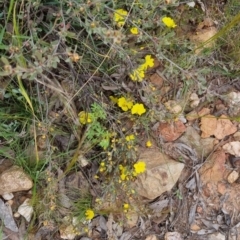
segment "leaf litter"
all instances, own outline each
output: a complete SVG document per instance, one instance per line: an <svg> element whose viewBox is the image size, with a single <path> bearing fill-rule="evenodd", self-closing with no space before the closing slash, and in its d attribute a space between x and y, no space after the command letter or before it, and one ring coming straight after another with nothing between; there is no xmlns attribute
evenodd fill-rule
<svg viewBox="0 0 240 240"><path fill-rule="evenodd" d="M164 99L161 95L160 99L164 102L161 107L169 114L171 120L159 117L158 124L153 133L158 148L144 149L140 154L139 159L144 158L147 166L147 171L137 179L136 183L142 196L141 200L148 211L144 216L138 216L136 221L129 226L122 224L118 215L110 210L110 214L95 217L89 225L89 235L80 239L118 239L122 240L135 238L151 240L156 239L202 239L206 239L207 234L213 233L216 235L209 235L209 240L220 235L219 230L226 230L229 225L233 226L230 230L236 232L240 231L237 223L239 219L239 196L238 167L230 165L231 154L236 158L240 156L240 147L238 141L232 141L232 135L238 131L239 127L227 114L217 115L214 108L202 108L200 94L191 93L189 106L183 106L176 100ZM53 189L53 193L58 193L58 199L62 207L62 212L66 213L80 192L88 192L90 187L92 196L96 198L98 191L98 180L93 178L97 167L87 163L82 165L82 172L76 171L61 179ZM211 19L205 19L197 26L195 34L190 39L199 46L218 32ZM55 117L51 120L57 124L70 121L68 114L63 114L56 120L57 112L64 107L64 100L69 98L60 98L58 94L53 94L49 101L50 111ZM171 97L171 87L157 71L149 76L151 84L165 94ZM101 88L106 91L114 92L122 88L128 93L136 91L132 83L128 84L123 81L120 85L108 84L102 84ZM49 222L39 229L35 237L47 235L47 239L57 228ZM61 146L63 150L67 150L70 137L60 134L55 139ZM66 80L65 85L61 85L61 91L72 97L75 89ZM232 92L225 102L236 106L239 102L239 93ZM7 225L12 222L10 211L4 216L0 215L4 225L12 231L17 228ZM40 133L37 148L47 151L47 146ZM54 239L61 238L73 239L77 236L65 233L60 235L56 234ZM66 219L69 225L64 225L61 232L69 227L71 233L74 228L73 220ZM145 104L152 106L145 94L140 96ZM81 153L78 160L86 162L88 157ZM188 116L187 120L179 119L182 112ZM111 76L120 79L124 76L120 73ZM77 111L74 105L71 115L76 115ZM212 42L203 47L210 47L215 44ZM6 204L0 199L0 202L4 208ZM229 215L230 223L224 220ZM159 102L151 108L157 109ZM121 207L111 205L109 209L113 207ZM222 220L216 223L217 218ZM151 234L154 230L156 235ZM14 199L16 203L17 194ZM164 152L160 153L159 148ZM107 194L106 199L110 199ZM142 92L146 91L143 87ZM74 146L74 137L72 142Z"/></svg>

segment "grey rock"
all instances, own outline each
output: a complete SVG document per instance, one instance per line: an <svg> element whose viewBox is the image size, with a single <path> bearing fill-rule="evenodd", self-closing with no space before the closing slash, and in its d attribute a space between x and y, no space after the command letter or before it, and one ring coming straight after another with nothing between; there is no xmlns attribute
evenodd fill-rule
<svg viewBox="0 0 240 240"><path fill-rule="evenodd" d="M10 207L6 206L2 200L0 198L0 217L4 224L4 226L14 232L18 232L18 228L16 224L12 215L12 213Z"/></svg>

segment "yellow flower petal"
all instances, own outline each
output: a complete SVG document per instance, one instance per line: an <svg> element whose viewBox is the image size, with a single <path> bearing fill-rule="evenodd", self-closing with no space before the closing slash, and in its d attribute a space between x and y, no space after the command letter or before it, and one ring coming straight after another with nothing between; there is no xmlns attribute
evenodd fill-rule
<svg viewBox="0 0 240 240"><path fill-rule="evenodd" d="M173 19L169 17L164 17L163 19L162 17L162 22L169 28L175 28L177 26Z"/></svg>
<svg viewBox="0 0 240 240"><path fill-rule="evenodd" d="M125 17L127 16L128 12L126 10L122 9L118 9L116 10L115 10L114 14L113 19L117 24L119 27L123 26L125 22Z"/></svg>
<svg viewBox="0 0 240 240"><path fill-rule="evenodd" d="M152 143L149 139L146 143L146 147L151 147L152 145Z"/></svg>
<svg viewBox="0 0 240 240"><path fill-rule="evenodd" d="M93 210L89 209L87 211L86 209L85 216L87 220L89 220L93 219L93 218L95 215Z"/></svg>
<svg viewBox="0 0 240 240"><path fill-rule="evenodd" d="M130 141L135 139L135 137L132 133L131 135L128 135L124 138L128 141Z"/></svg>
<svg viewBox="0 0 240 240"><path fill-rule="evenodd" d="M154 60L151 55L146 55L145 57L145 61L144 65L147 67L153 67L154 65Z"/></svg>
<svg viewBox="0 0 240 240"><path fill-rule="evenodd" d="M127 111L132 108L133 104L134 103L130 100L128 100L124 97L122 97L118 99L118 105L121 109L122 108L123 111Z"/></svg>
<svg viewBox="0 0 240 240"><path fill-rule="evenodd" d="M135 35L137 35L139 32L137 27L132 27L130 30L131 33Z"/></svg>
<svg viewBox="0 0 240 240"><path fill-rule="evenodd" d="M92 122L91 115L91 114L84 111L82 111L78 114L79 118L79 122L82 124L92 123L90 122Z"/></svg>
<svg viewBox="0 0 240 240"><path fill-rule="evenodd" d="M138 174L142 173L146 171L146 166L145 162L141 161L138 162L134 164L135 173Z"/></svg>
<svg viewBox="0 0 240 240"><path fill-rule="evenodd" d="M143 104L138 104L138 103L134 105L133 106L131 110L131 114L136 114L141 115L146 112L146 110Z"/></svg>

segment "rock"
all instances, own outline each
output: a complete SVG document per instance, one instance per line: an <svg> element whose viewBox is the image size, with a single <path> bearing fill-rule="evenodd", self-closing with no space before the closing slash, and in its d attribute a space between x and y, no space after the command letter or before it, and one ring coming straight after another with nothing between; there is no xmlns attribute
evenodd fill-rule
<svg viewBox="0 0 240 240"><path fill-rule="evenodd" d="M240 141L240 132L239 131L237 132L233 135L235 141Z"/></svg>
<svg viewBox="0 0 240 240"><path fill-rule="evenodd" d="M164 141L168 142L176 140L178 138L185 132L186 128L184 124L180 121L175 121L177 122L167 123L160 123L159 126L158 131L161 136L162 137Z"/></svg>
<svg viewBox="0 0 240 240"><path fill-rule="evenodd" d="M0 218L3 222L5 227L9 229L14 232L18 232L18 228L14 220L12 215L11 208L5 204L4 203L0 198Z"/></svg>
<svg viewBox="0 0 240 240"><path fill-rule="evenodd" d="M15 196L11 193L6 193L2 195L3 199L8 201L9 200L13 199L14 197Z"/></svg>
<svg viewBox="0 0 240 240"><path fill-rule="evenodd" d="M216 233L212 234L208 235L208 236L207 240L225 240L226 239L224 235L220 233Z"/></svg>
<svg viewBox="0 0 240 240"><path fill-rule="evenodd" d="M69 226L61 225L59 228L60 233L60 237L63 239L67 239L72 240L78 235L75 233L75 229L73 225L67 225Z"/></svg>
<svg viewBox="0 0 240 240"><path fill-rule="evenodd" d="M176 114L180 114L182 112L182 108L177 101L171 100L168 101L164 103L164 104L167 110L171 113Z"/></svg>
<svg viewBox="0 0 240 240"><path fill-rule="evenodd" d="M10 193L15 192L28 190L32 188L33 184L33 183L30 177L24 173L24 172L21 168L16 166L13 166L7 170L0 175L0 195L2 195L6 193Z"/></svg>
<svg viewBox="0 0 240 240"><path fill-rule="evenodd" d="M180 233L176 232L167 232L165 235L165 236L164 240L183 240L183 238L182 238Z"/></svg>
<svg viewBox="0 0 240 240"><path fill-rule="evenodd" d="M227 179L230 184L234 183L238 178L239 177L239 173L238 172L234 170L235 171L232 171L229 175Z"/></svg>
<svg viewBox="0 0 240 240"><path fill-rule="evenodd" d="M196 151L198 158L206 157L210 154L214 147L215 143L215 138L206 138L202 139L199 134L192 126L188 126L185 133L176 141L183 143L184 143Z"/></svg>
<svg viewBox="0 0 240 240"><path fill-rule="evenodd" d="M33 212L33 208L30 203L30 199L27 198L18 208L18 213L23 216L26 220L28 222L30 222Z"/></svg>
<svg viewBox="0 0 240 240"><path fill-rule="evenodd" d="M137 191L140 195L145 197L149 199L154 199L159 196L166 191L170 191L177 181L184 167L184 164L173 160L169 157L161 152L156 148L150 149L140 149L140 155L139 160L146 162L146 172L138 176L135 185Z"/></svg>
<svg viewBox="0 0 240 240"><path fill-rule="evenodd" d="M225 152L229 153L235 156L236 157L240 157L240 142L238 141L235 141L228 143L223 146L223 150L225 150Z"/></svg>
<svg viewBox="0 0 240 240"><path fill-rule="evenodd" d="M158 240L157 236L155 235L151 235L147 236L145 240Z"/></svg>
<svg viewBox="0 0 240 240"><path fill-rule="evenodd" d="M206 161L204 165L199 169L200 178L203 184L204 185L208 183L214 184L219 182L225 180L231 171L227 169L225 162L226 162L226 157L224 151L220 150L214 152L208 161Z"/></svg>

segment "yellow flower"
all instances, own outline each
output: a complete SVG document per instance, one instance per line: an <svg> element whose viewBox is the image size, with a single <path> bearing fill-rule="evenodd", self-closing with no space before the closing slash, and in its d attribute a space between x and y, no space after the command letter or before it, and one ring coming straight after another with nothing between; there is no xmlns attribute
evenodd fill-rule
<svg viewBox="0 0 240 240"><path fill-rule="evenodd" d="M129 204L125 203L123 205L124 210L128 210L129 208Z"/></svg>
<svg viewBox="0 0 240 240"><path fill-rule="evenodd" d="M130 100L128 100L124 97L122 97L118 99L118 105L121 109L122 108L123 111L127 111L132 108L133 104L134 103Z"/></svg>
<svg viewBox="0 0 240 240"><path fill-rule="evenodd" d="M120 177L123 182L126 178L127 176L127 175L126 171L127 173L127 171L126 167L125 167L121 165L119 165L120 173Z"/></svg>
<svg viewBox="0 0 240 240"><path fill-rule="evenodd" d="M152 145L152 143L149 139L146 143L146 147L151 147Z"/></svg>
<svg viewBox="0 0 240 240"><path fill-rule="evenodd" d="M138 103L134 105L133 106L131 110L131 114L136 114L141 115L146 112L146 110L143 104L140 104Z"/></svg>
<svg viewBox="0 0 240 240"><path fill-rule="evenodd" d="M153 67L154 65L154 60L151 55L146 55L145 57L145 61L144 65L146 68L149 67Z"/></svg>
<svg viewBox="0 0 240 240"><path fill-rule="evenodd" d="M131 135L128 135L125 137L126 141L130 141L135 139L135 137L132 133Z"/></svg>
<svg viewBox="0 0 240 240"><path fill-rule="evenodd" d="M123 26L125 22L125 17L127 16L128 12L126 10L122 9L117 9L116 11L115 9L113 20L114 18L114 20L117 24L119 27Z"/></svg>
<svg viewBox="0 0 240 240"><path fill-rule="evenodd" d="M144 78L145 76L145 72L146 68L144 64L143 64L141 65L137 68L138 69L133 70L132 74L129 75L130 77L133 81L137 81L141 82Z"/></svg>
<svg viewBox="0 0 240 240"><path fill-rule="evenodd" d="M130 30L131 33L135 35L137 35L139 32L137 27L132 27Z"/></svg>
<svg viewBox="0 0 240 240"><path fill-rule="evenodd" d="M93 219L93 218L95 215L93 210L89 209L87 211L86 209L85 216L87 220L89 220Z"/></svg>
<svg viewBox="0 0 240 240"><path fill-rule="evenodd" d="M162 17L162 22L169 28L175 28L177 26L173 19L169 17L164 17L163 19Z"/></svg>
<svg viewBox="0 0 240 240"><path fill-rule="evenodd" d="M126 178L127 176L125 173L121 173L120 177L123 182Z"/></svg>
<svg viewBox="0 0 240 240"><path fill-rule="evenodd" d="M135 171L134 171L136 175L142 173L146 171L146 166L145 162L141 161L140 161L136 163L135 162L134 167Z"/></svg>
<svg viewBox="0 0 240 240"><path fill-rule="evenodd" d="M92 123L90 122L92 122L91 115L91 114L84 111L82 111L78 114L79 118L79 122L82 124Z"/></svg>

